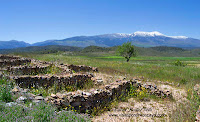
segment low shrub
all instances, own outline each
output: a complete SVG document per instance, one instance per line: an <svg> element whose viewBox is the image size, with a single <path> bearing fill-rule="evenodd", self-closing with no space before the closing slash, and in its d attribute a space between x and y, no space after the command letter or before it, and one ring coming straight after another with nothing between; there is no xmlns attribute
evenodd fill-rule
<svg viewBox="0 0 200 122"><path fill-rule="evenodd" d="M183 79L179 82L182 84L187 84L188 81L185 79Z"/></svg>
<svg viewBox="0 0 200 122"><path fill-rule="evenodd" d="M10 92L11 88L10 89L9 85L1 85L0 88L0 100L4 102L11 102L12 100L12 96Z"/></svg>
<svg viewBox="0 0 200 122"><path fill-rule="evenodd" d="M178 60L173 64L176 66L180 66L185 67L187 65L179 60Z"/></svg>

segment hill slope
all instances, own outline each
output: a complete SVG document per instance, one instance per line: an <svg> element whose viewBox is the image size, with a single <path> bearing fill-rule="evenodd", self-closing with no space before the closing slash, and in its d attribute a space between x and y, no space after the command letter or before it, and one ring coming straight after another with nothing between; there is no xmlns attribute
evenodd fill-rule
<svg viewBox="0 0 200 122"><path fill-rule="evenodd" d="M53 45L50 45L46 46L32 46L19 48L13 49L1 49L0 52L1 54L16 53L38 53L42 54L51 53L55 53L61 51L79 51L83 48L75 47L67 46Z"/></svg>
<svg viewBox="0 0 200 122"><path fill-rule="evenodd" d="M22 41L10 40L12 41L0 41L0 49L11 49L21 47L26 47L31 45Z"/></svg>
<svg viewBox="0 0 200 122"><path fill-rule="evenodd" d="M78 47L65 46L57 45L51 45L47 46L32 46L19 48L13 49L1 49L0 52L1 54L18 53L25 53L29 54L31 53L46 54L51 53L64 52L69 51L74 53L74 54L95 56L100 55L116 55L116 49L118 48L117 46L111 47L107 47L89 46L84 48ZM158 56L177 57L199 57L200 55L200 48L196 49L185 49L174 47L170 47L162 46L145 48L143 47L137 47L135 46L137 53L140 56Z"/></svg>

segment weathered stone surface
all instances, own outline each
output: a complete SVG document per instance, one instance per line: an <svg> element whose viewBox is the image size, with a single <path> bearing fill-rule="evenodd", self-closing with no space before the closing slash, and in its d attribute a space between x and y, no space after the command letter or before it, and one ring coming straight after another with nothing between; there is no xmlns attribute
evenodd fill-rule
<svg viewBox="0 0 200 122"><path fill-rule="evenodd" d="M67 96L71 96L72 94L72 92L65 92L64 94Z"/></svg>
<svg viewBox="0 0 200 122"><path fill-rule="evenodd" d="M56 84L61 87L62 86L71 85L75 84L80 87L82 87L85 83L86 82L91 80L91 77L89 75L85 74L73 74L75 75L59 76L46 76L48 75L42 76L16 76L14 79L17 84L21 87L24 88L38 87L42 86L40 87L45 87L47 88L53 86L55 84Z"/></svg>
<svg viewBox="0 0 200 122"><path fill-rule="evenodd" d="M87 110L90 110L95 107L102 106L109 102L115 98L118 97L123 94L124 95L126 95L127 91L128 88L129 90L130 85L133 84L139 89L142 90L141 88L143 87L144 88L151 93L163 98L166 97L171 97L172 95L170 91L165 90L163 91L157 88L157 86L150 84L146 85L148 84L143 85L142 83L138 83L135 81L124 81L126 80L122 81L109 84L111 85L107 85L103 88L105 89L90 89L89 92L78 90L74 92L64 93L63 94L59 93L61 95L65 94L61 100L59 97L55 98L57 97L52 98L51 103L61 107L69 107L69 105L75 108L76 109L80 109L80 105L81 107L81 111L83 112ZM147 98L146 100L148 100ZM68 95L69 94L71 95Z"/></svg>
<svg viewBox="0 0 200 122"><path fill-rule="evenodd" d="M64 95L60 93L56 93L56 96L61 99L64 99Z"/></svg>
<svg viewBox="0 0 200 122"><path fill-rule="evenodd" d="M37 96L33 99L38 100L43 100L45 99L41 96Z"/></svg>
<svg viewBox="0 0 200 122"><path fill-rule="evenodd" d="M103 84L103 80L100 78L101 79L96 79L96 85L102 85Z"/></svg>
<svg viewBox="0 0 200 122"><path fill-rule="evenodd" d="M23 66L7 67L7 71L11 73L9 74L18 75L29 75L43 73L48 70L48 69L50 66L51 65L46 65L42 66L44 65L41 66L38 64L34 66L29 66L25 65Z"/></svg>
<svg viewBox="0 0 200 122"><path fill-rule="evenodd" d="M200 85L198 84L197 83L194 87L195 92L196 91L199 91L200 89Z"/></svg>
<svg viewBox="0 0 200 122"><path fill-rule="evenodd" d="M197 112L196 113L196 122L200 122L200 105L199 108Z"/></svg>
<svg viewBox="0 0 200 122"><path fill-rule="evenodd" d="M32 102L36 103L37 104L41 103L43 101L41 100L33 100Z"/></svg>
<svg viewBox="0 0 200 122"><path fill-rule="evenodd" d="M15 101L18 103L23 103L28 99L26 97L22 96L20 97Z"/></svg>
<svg viewBox="0 0 200 122"><path fill-rule="evenodd" d="M57 98L58 97L54 94L51 94L52 99L53 98Z"/></svg>
<svg viewBox="0 0 200 122"><path fill-rule="evenodd" d="M81 72L79 71L86 72L93 71L97 72L99 70L95 67L88 66L82 65L76 65L70 64L72 65L68 65L68 68L75 71L76 72Z"/></svg>
<svg viewBox="0 0 200 122"><path fill-rule="evenodd" d="M6 107L7 106L11 107L17 105L17 103L15 102L8 102L10 103L6 103Z"/></svg>
<svg viewBox="0 0 200 122"><path fill-rule="evenodd" d="M197 96L198 94L200 98L200 84L196 84L194 87L194 91L198 92L197 93Z"/></svg>
<svg viewBox="0 0 200 122"><path fill-rule="evenodd" d="M43 100L46 102L51 101L49 100L54 99L49 96L48 96Z"/></svg>
<svg viewBox="0 0 200 122"><path fill-rule="evenodd" d="M18 87L14 87L11 91L15 93L20 92L19 88Z"/></svg>
<svg viewBox="0 0 200 122"><path fill-rule="evenodd" d="M12 66L23 65L24 64L29 63L32 61L30 59L18 57L16 56L2 55L0 55L0 67Z"/></svg>
<svg viewBox="0 0 200 122"><path fill-rule="evenodd" d="M83 92L83 95L89 96L93 95L91 93L87 92Z"/></svg>

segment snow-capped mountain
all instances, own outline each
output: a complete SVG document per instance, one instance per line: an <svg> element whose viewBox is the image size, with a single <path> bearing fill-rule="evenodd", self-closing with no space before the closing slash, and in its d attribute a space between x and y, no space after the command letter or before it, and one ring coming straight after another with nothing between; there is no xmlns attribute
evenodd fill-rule
<svg viewBox="0 0 200 122"><path fill-rule="evenodd" d="M182 47L193 48L200 47L200 40L183 36L171 36L165 35L159 32L155 31L151 32L146 32L138 31L131 34L116 33L112 34L107 34L91 36L79 36L68 38L61 40L50 40L32 44L31 46L37 46L56 45L63 45L70 46L85 47L90 46L92 45L104 47L108 47L120 45L124 43L129 41L136 46L143 47L148 47L163 46L178 47ZM13 48L11 45L9 48ZM26 45L30 46L29 44ZM0 44L1 46L1 41Z"/></svg>
<svg viewBox="0 0 200 122"><path fill-rule="evenodd" d="M124 37L138 37L136 36L145 37L154 37L158 36L167 37L179 39L179 38L182 39L186 39L189 37L183 36L167 36L157 31L149 32L137 31L132 34L117 33L113 34L107 34L105 35L110 35L110 36L123 38Z"/></svg>
<svg viewBox="0 0 200 122"><path fill-rule="evenodd" d="M62 45L75 46L84 47L92 45L99 46L107 47L120 45L124 43L125 42L131 41L134 45L142 47L147 47L162 46L181 47L200 47L200 40L187 37L183 36L171 36L165 35L159 32L155 31L151 32L146 32L138 31L131 34L116 33L112 34L107 34L92 36L80 36L69 38L68 38L61 40L54 40L37 43L33 44L36 46L49 45Z"/></svg>

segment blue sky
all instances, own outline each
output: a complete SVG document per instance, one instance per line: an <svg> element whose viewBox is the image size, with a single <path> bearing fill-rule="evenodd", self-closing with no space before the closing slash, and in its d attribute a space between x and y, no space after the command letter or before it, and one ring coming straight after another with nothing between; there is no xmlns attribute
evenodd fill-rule
<svg viewBox="0 0 200 122"><path fill-rule="evenodd" d="M166 35L173 36L186 36L200 39L200 0L0 0L0 40L4 41L11 40L18 40L27 42L31 43L53 39L62 39L74 36L87 35L94 35L110 33L132 33L136 31L158 31Z"/></svg>

